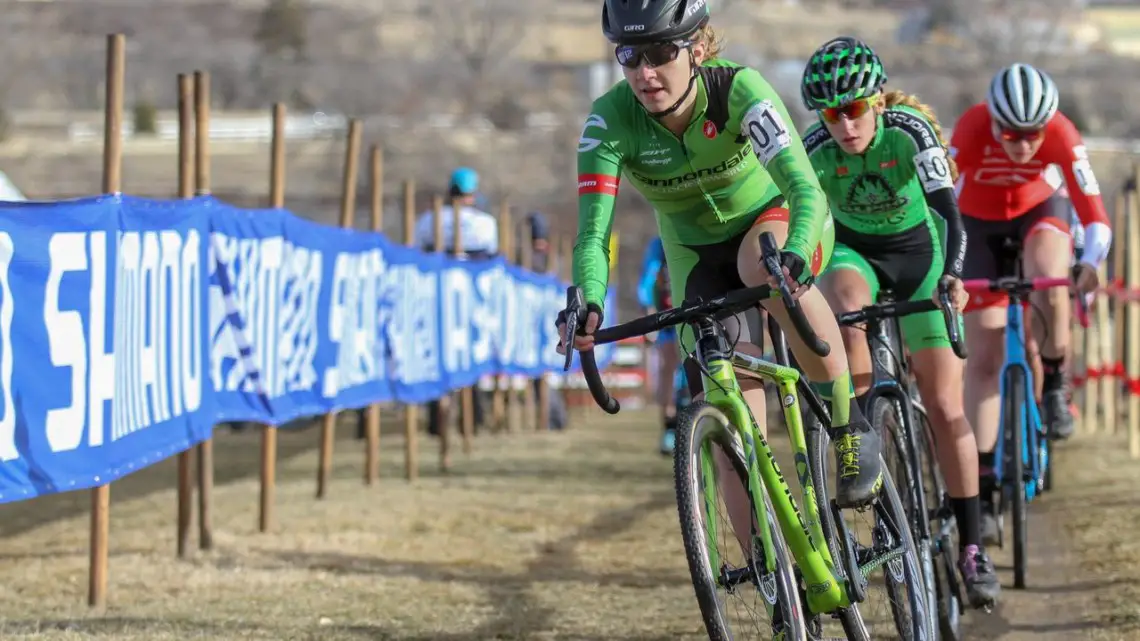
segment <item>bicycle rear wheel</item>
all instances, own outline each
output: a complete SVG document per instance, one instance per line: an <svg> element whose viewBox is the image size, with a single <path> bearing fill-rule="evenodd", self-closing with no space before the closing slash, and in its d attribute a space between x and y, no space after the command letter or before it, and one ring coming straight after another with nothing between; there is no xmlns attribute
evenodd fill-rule
<svg viewBox="0 0 1140 641"><path fill-rule="evenodd" d="M742 484L747 497L747 465L742 444L736 430L720 410L703 400L690 405L677 416L674 458L675 487L682 535L692 582L710 641L753 638L772 639L782 632L787 641L806 641L807 637L793 564L766 492L749 498L750 514L754 514L753 501L762 500L772 538L773 559L766 559L753 518L750 532L751 552L745 556L728 521L717 523L717 490L725 483ZM733 469L722 470L714 464L714 450L719 447L724 452ZM730 565L724 561L734 550L743 561ZM721 591L728 597L737 597L737 607L730 610L726 599L721 599ZM728 544L726 550L715 549L720 539ZM765 570L770 560L775 568L770 573ZM767 617L767 622L756 621L756 616ZM750 610L751 618L741 610Z"/></svg>
<svg viewBox="0 0 1140 641"><path fill-rule="evenodd" d="M1027 386L1024 374L1019 368L1011 367L1005 373L1005 394L1003 400L1003 411L1006 442L1005 458L1007 466L1005 492L1009 494L1013 524L1014 546L1014 588L1025 589L1027 566L1027 546L1026 455L1023 439L1028 419L1026 412Z"/></svg>

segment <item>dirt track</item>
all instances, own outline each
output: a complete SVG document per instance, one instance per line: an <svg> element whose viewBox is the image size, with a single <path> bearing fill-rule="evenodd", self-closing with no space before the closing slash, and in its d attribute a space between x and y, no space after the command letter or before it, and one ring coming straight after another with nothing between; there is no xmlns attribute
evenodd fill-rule
<svg viewBox="0 0 1140 641"><path fill-rule="evenodd" d="M282 432L277 527L271 535L256 534L257 435L218 432L215 549L182 562L174 558L174 461L145 470L113 487L110 605L103 613L85 607L86 577L87 493L66 494L0 508L0 573L0 639L398 639L408 641L702 639L702 629L682 553L668 461L653 453L657 429L645 414L624 413L612 419L593 412L565 434L479 436L472 457L457 456L453 474L440 478L430 463L414 488L397 478L403 462L398 437L384 440L384 477L378 488L361 487L362 450L342 427L331 497L318 503L313 497L317 434L314 430ZM992 615L970 614L970 640L1140 639L1140 542L1140 462L1130 462L1119 440L1088 438L1066 445L1059 456L1058 490L1033 506L1031 588L1017 593L1007 587L1002 607ZM1007 552L994 551L1004 578L1009 581ZM424 440L423 460L433 462L434 441Z"/></svg>

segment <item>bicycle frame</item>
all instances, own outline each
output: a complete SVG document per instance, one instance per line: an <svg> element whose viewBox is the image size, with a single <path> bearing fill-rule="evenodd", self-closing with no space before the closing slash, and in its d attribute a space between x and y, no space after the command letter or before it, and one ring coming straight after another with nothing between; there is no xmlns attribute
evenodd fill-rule
<svg viewBox="0 0 1140 641"><path fill-rule="evenodd" d="M809 470L807 444L799 403L801 395L821 417L826 417L822 402L809 387L803 384L798 370L744 354L733 353L724 337L717 332L710 321L695 326L697 337L697 360L705 366L702 378L706 401L723 412L740 433L748 468L749 495L758 496L766 490L776 517L790 550L806 581L807 608L814 614L828 613L852 605L845 581L835 575L835 564L827 547L818 543L825 541ZM747 371L774 383L778 389L800 483L806 521L798 506L769 446L741 394L734 367ZM774 571L773 541L763 504L753 504L768 571ZM701 454L707 476L714 469L707 444ZM716 540L715 521L706 518L709 540ZM705 477L706 488L715 487L715 480ZM713 501L706 490L705 503ZM719 566L719 559L713 558L713 567Z"/></svg>
<svg viewBox="0 0 1140 641"><path fill-rule="evenodd" d="M1028 363L1024 322L1023 296L1015 293L1009 295L1005 336L1005 361L1001 369L999 395L1003 399L1010 393L1007 388L1008 372L1016 367L1022 371L1026 388L1024 397L1026 406L1022 414L1021 424L1016 427L1022 434L1020 455L1029 478L1025 480L1026 498L1030 502L1039 492L1038 482L1043 476L1044 467L1048 462L1030 453L1039 452L1040 440L1045 438L1044 429L1035 400L1032 371ZM998 419L1003 433L999 435L994 452L994 474L1005 486L1005 444L1006 414L1004 402Z"/></svg>
<svg viewBox="0 0 1140 641"><path fill-rule="evenodd" d="M898 417L903 434L898 435L909 460L917 465L919 460L914 430L916 423L913 414L913 405L906 377L909 371L900 345L901 331L897 317L886 319L871 318L866 321L866 335L872 363L872 382L865 401L867 409L873 407L874 401L881 397L895 400L899 413ZM923 490L921 477L911 478L915 470L907 469L901 482L905 484L905 490L919 514L928 515L927 498ZM931 541L928 518L917 519L922 525L922 531L914 533L917 540ZM880 302L885 302L885 297L880 296Z"/></svg>

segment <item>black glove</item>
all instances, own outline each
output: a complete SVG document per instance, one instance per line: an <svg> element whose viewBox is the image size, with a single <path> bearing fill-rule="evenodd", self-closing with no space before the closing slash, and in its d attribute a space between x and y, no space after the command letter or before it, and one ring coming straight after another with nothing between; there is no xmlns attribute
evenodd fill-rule
<svg viewBox="0 0 1140 641"><path fill-rule="evenodd" d="M591 312L598 314L598 327L602 327L603 315L603 311L601 307L595 303L587 303L585 313L581 314L578 320L578 326L576 330L577 335L582 336L586 336L585 325ZM556 327L566 323L571 310L567 309L563 309L558 314L556 318Z"/></svg>
<svg viewBox="0 0 1140 641"><path fill-rule="evenodd" d="M797 253L786 251L781 251L781 266L787 268L791 278L802 286L807 287L811 286L815 278L805 261Z"/></svg>

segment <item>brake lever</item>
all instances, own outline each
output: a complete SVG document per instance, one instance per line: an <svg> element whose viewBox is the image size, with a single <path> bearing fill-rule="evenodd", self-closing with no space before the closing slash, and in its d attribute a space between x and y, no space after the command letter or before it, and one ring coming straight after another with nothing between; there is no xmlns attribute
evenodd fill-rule
<svg viewBox="0 0 1140 641"><path fill-rule="evenodd" d="M564 340L565 353L564 372L568 372L572 364L574 350L573 346L574 338L578 331L580 318L585 307L584 295L580 287L570 286L567 290L566 322L565 329L568 340Z"/></svg>
<svg viewBox="0 0 1140 641"><path fill-rule="evenodd" d="M762 253L762 260L767 271L771 275L777 280L780 293L783 298L787 301L793 300L790 290L787 285L783 272L783 267L780 262L780 250L776 243L775 238L769 231L761 234L759 240Z"/></svg>

